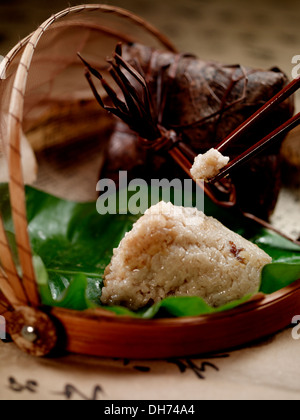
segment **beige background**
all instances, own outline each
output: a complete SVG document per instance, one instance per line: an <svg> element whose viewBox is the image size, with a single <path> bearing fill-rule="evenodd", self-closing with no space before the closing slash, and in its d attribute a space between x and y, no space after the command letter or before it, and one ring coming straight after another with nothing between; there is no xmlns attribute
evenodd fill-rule
<svg viewBox="0 0 300 420"><path fill-rule="evenodd" d="M146 18L169 36L181 50L193 52L205 59L219 60L230 64L235 63L266 68L278 66L290 75L292 70L291 58L295 55L300 54L300 6L297 0L165 0L112 0L105 3L126 8ZM29 33L52 14L69 6L82 3L77 1L57 0L16 0L0 1L0 54L4 55L21 38ZM88 0L88 3L100 3Z"/></svg>
<svg viewBox="0 0 300 420"><path fill-rule="evenodd" d="M188 367L183 374L174 362L160 361L129 361L100 359L90 357L71 355L57 359L35 359L20 352L11 344L0 344L0 398L12 400L17 399L68 399L64 393L67 385L71 385L90 399L96 386L100 386L103 391L96 396L101 400L171 400L240 399L300 399L300 383L299 342L292 339L290 328L274 337L245 349L221 354L226 357L181 359L177 361L186 366L192 362L198 369L205 361L212 364L216 367L207 366L205 372L201 372L202 379L197 376L195 371ZM38 382L33 388L34 392L24 389L18 392L11 390L10 377L18 383L17 388L23 387L29 381ZM74 392L70 399L84 399L80 394ZM148 372L140 371L142 368Z"/></svg>
<svg viewBox="0 0 300 420"><path fill-rule="evenodd" d="M300 8L299 1L294 0L165 0L112 0L105 3L126 8L146 18L170 37L181 50L193 52L205 59L219 60L230 64L235 63L266 68L278 66L290 76L293 66L291 62L293 56L300 54L300 34L299 30L300 16ZM81 4L82 2L59 0L16 0L0 1L0 54L4 55L20 39L29 33L52 14L71 5ZM88 3L100 3L97 1L88 1Z"/></svg>
<svg viewBox="0 0 300 420"><path fill-rule="evenodd" d="M67 384L71 384L90 397L95 386L100 385L105 392L98 395L102 399L219 399L233 398L242 399L260 398L277 399L300 399L300 363L299 341L292 340L291 329L286 330L274 337L254 346L229 353L229 357L217 359L192 359L198 368L205 361L213 362L219 370L209 367L203 375L206 379L199 379L194 371L188 367L185 373L181 373L176 365L165 361L153 362L142 362L132 361L128 364L121 361L104 360L71 355L56 359L34 359L21 353L11 344L0 343L0 399L41 399L66 398L56 393L63 391ZM291 62L293 56L300 53L300 0L230 0L163 0L114 0L107 3L125 7L145 17L167 34L181 50L194 52L203 58L266 68L278 66L290 76L293 66ZM53 13L80 2L55 0L49 1L36 0L14 1L0 1L0 54L5 55L16 42L29 33ZM288 191L284 189L274 219L276 224L296 236L300 234L299 221L299 192L295 191L292 199ZM27 381L37 381L38 385L32 385L33 392L24 387ZM20 392L12 390L9 377L18 382L12 386ZM180 360L187 366L190 361ZM80 398L76 393L72 398Z"/></svg>

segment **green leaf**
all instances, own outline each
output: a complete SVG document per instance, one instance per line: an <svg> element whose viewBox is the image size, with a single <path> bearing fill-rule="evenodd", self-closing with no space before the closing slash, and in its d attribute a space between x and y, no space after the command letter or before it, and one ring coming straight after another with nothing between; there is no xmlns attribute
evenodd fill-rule
<svg viewBox="0 0 300 420"><path fill-rule="evenodd" d="M264 267L262 274L262 281L260 291L266 294L270 294L275 292L291 284L300 278L300 263L288 263L274 263L268 265Z"/></svg>
<svg viewBox="0 0 300 420"><path fill-rule="evenodd" d="M35 255L33 259L34 266L40 294L43 304L49 306L55 306L68 309L81 310L89 309L95 307L86 295L88 288L88 284L86 276L82 274L75 274L68 286L57 299L54 299L49 286L50 284L48 273L44 264L40 257Z"/></svg>
<svg viewBox="0 0 300 420"><path fill-rule="evenodd" d="M44 264L42 260L39 256L35 255L33 257L33 262L37 281L39 289L40 296L43 303L44 304L48 306L55 306L55 302L53 298L52 297L49 285L49 277L46 269Z"/></svg>
<svg viewBox="0 0 300 420"><path fill-rule="evenodd" d="M251 295L247 295L241 299L232 302L218 308L214 308L209 305L200 297L170 297L165 299L149 308L137 312L133 312L125 308L116 306L108 308L111 311L119 315L126 316L140 317L146 319L161 318L165 316L170 317L170 315L174 317L191 317L226 311L235 308L250 299Z"/></svg>
<svg viewBox="0 0 300 420"><path fill-rule="evenodd" d="M293 263L297 264L300 263L300 247L297 245L275 233L264 229L260 229L256 235L250 239L255 243L262 249L271 256L274 262L278 262Z"/></svg>
<svg viewBox="0 0 300 420"><path fill-rule="evenodd" d="M68 287L62 294L56 302L55 306L62 307L68 309L73 309L81 311L93 307L93 306L88 300L86 296L85 292L87 288L87 278L82 274L78 274L73 277Z"/></svg>
<svg viewBox="0 0 300 420"><path fill-rule="evenodd" d="M164 311L176 317L191 316L195 316L199 315L212 313L213 309L202 299L198 297L169 297L158 303L154 305L150 308L143 314L143 318L149 319L155 317L159 313L164 312Z"/></svg>
<svg viewBox="0 0 300 420"><path fill-rule="evenodd" d="M8 184L0 184L0 211L4 224L6 232L7 231L13 233L14 231L13 223L12 219L10 202L10 198Z"/></svg>

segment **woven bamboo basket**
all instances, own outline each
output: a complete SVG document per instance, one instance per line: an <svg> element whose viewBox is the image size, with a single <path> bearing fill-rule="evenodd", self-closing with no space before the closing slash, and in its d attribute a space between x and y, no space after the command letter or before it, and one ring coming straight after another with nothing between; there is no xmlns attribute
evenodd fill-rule
<svg viewBox="0 0 300 420"><path fill-rule="evenodd" d="M1 258L0 281L0 312L7 320L11 337L20 349L35 356L44 356L57 349L75 353L107 357L138 358L167 358L221 351L248 343L277 332L290 324L294 315L300 312L300 281L269 296L257 295L250 301L228 312L201 317L155 320L143 320L117 316L102 309L89 310L81 312L57 308L46 308L41 305L37 287L27 223L24 181L26 177L26 165L22 164L22 132L25 126L29 127L39 109L68 96L70 102L91 98L76 55L77 51L87 54L95 53L98 47L97 60L104 60L111 52L118 41L138 41L162 49L177 51L166 37L144 20L124 10L102 5L85 5L70 8L51 17L32 34L18 44L0 64L1 124L1 137L3 150L9 169L9 188L12 213L21 270L16 268L2 219L0 219L0 252ZM37 116L36 121L42 121Z"/></svg>

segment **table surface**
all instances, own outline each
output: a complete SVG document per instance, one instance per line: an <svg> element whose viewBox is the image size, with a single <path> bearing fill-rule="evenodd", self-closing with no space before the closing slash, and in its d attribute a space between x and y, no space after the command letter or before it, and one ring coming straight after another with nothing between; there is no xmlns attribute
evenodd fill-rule
<svg viewBox="0 0 300 420"><path fill-rule="evenodd" d="M212 358L199 358L149 362L100 359L73 355L52 359L35 359L22 353L11 343L0 343L0 399L91 399L95 394L98 399L178 399L300 399L300 362L299 341L292 338L292 330L289 328L273 337L251 346ZM144 1L138 0L117 0L109 3L122 6L142 15L165 32L182 49L196 53L203 58L266 68L280 66L290 77L293 67L292 58L299 53L300 37L299 27L300 17L299 1L263 0L242 1L238 0L212 0L208 2L201 0ZM13 0L7 4L0 3L0 54L4 55L18 40L33 30L42 21L54 12L65 8L66 2L59 0L48 2L30 0L23 2ZM282 193L274 220L277 225L296 235L300 234L299 219L299 191L293 197L286 188ZM300 103L298 94L296 103L299 110Z"/></svg>
<svg viewBox="0 0 300 420"><path fill-rule="evenodd" d="M229 399L300 399L300 384L299 341L292 338L292 329L289 328L273 337L246 348L205 358L193 358L164 361L137 361L100 359L85 356L69 355L54 359L36 359L21 352L11 343L0 343L0 399L47 399L64 399L135 400L182 400Z"/></svg>

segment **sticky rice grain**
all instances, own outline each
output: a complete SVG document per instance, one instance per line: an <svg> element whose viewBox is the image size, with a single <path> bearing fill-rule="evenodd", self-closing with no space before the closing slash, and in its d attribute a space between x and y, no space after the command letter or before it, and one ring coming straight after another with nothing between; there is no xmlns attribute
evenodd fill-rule
<svg viewBox="0 0 300 420"><path fill-rule="evenodd" d="M174 206L170 203L161 202L147 211L135 224L132 229L121 242L119 247L114 250L114 254L110 264L106 269L101 300L103 304L125 306L133 310L158 302L169 296L199 296L212 306L217 307L259 290L261 271L265 264L271 263L271 258L256 246L225 227L214 218L208 217L196 209L179 207Z"/></svg>
<svg viewBox="0 0 300 420"><path fill-rule="evenodd" d="M222 155L218 150L214 149L210 149L209 151L204 154L201 154L196 157L193 165L191 170L191 174L194 180L202 180L206 181L218 175L221 169L223 169L229 162L229 158Z"/></svg>

